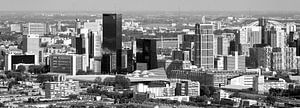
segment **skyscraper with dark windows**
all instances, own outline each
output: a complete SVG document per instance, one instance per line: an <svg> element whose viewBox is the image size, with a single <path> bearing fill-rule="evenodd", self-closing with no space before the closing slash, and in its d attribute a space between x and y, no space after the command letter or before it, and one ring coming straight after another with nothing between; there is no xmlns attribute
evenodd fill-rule
<svg viewBox="0 0 300 108"><path fill-rule="evenodd" d="M114 59L111 59L111 63L116 63L116 71L114 72L118 72L121 70L122 64L121 60L122 60L122 21L122 15L120 14L103 14L103 35L102 52L103 54L114 55L116 55L116 57L110 57ZM103 69L103 68L107 68L107 66L102 66L102 71L103 70L110 70L112 71L114 69ZM102 60L108 60L108 58L102 58ZM102 56L105 57L109 57L107 56ZM104 64L106 63L101 63ZM111 67L113 66L108 66Z"/></svg>
<svg viewBox="0 0 300 108"><path fill-rule="evenodd" d="M268 23L267 19L263 18L259 18L258 21L258 26L262 27L261 28L261 30L262 36L261 34L262 39L261 37L262 41L262 45L264 46L265 45L269 45L268 38L268 34L267 36L268 33L266 29L268 28L266 28L267 26L267 21Z"/></svg>
<svg viewBox="0 0 300 108"><path fill-rule="evenodd" d="M299 56L300 56L300 39L299 37L296 41L296 55Z"/></svg>
<svg viewBox="0 0 300 108"><path fill-rule="evenodd" d="M157 61L156 44L156 40L152 39L137 39L136 42L137 51L136 52L136 62L139 63L147 63L147 68L148 70L157 68Z"/></svg>
<svg viewBox="0 0 300 108"><path fill-rule="evenodd" d="M201 54L201 39L200 28L200 24L196 24L195 27L195 35L194 40L195 38L194 42L195 44L194 49L195 47L194 51L195 49L194 53L194 57L193 55L194 59L194 65L198 66L199 68L201 65L201 56L200 58Z"/></svg>
<svg viewBox="0 0 300 108"><path fill-rule="evenodd" d="M75 38L75 44L74 42L76 50L76 54L84 54L85 53L83 41L83 37L82 36L76 37Z"/></svg>
<svg viewBox="0 0 300 108"><path fill-rule="evenodd" d="M212 24L196 24L195 29L196 36L195 39L195 59L195 65L199 67L209 69L213 69L214 67L214 53L213 48L214 44L213 40L214 38L213 29L214 25Z"/></svg>
<svg viewBox="0 0 300 108"><path fill-rule="evenodd" d="M94 41L95 35L92 31L89 31L88 36L89 42L88 40L89 44L88 42L89 46L89 50L88 48L89 52L89 58L94 58L94 46L95 48L94 43L95 45Z"/></svg>

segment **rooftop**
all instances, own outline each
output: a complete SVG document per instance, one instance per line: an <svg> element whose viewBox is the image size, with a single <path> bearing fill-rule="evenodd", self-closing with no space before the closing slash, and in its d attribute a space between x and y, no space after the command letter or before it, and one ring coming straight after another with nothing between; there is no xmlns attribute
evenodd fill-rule
<svg viewBox="0 0 300 108"><path fill-rule="evenodd" d="M168 77L167 79L166 70L165 72L164 68L156 68L158 69L147 70L143 71L137 70L134 72L130 74L127 74L126 77L130 79L131 82L140 82L155 81L169 81Z"/></svg>

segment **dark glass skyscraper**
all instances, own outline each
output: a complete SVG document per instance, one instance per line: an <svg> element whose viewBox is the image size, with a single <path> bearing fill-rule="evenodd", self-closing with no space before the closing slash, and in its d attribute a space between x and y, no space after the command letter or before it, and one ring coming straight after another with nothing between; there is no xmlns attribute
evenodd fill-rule
<svg viewBox="0 0 300 108"><path fill-rule="evenodd" d="M262 35L261 34L262 39L261 37L262 41L261 41L263 46L268 45L269 45L268 34L268 33L266 29L267 29L266 25L267 27L267 21L268 23L267 19L263 18L259 18L258 21L259 22L258 25L259 26L261 27L261 31Z"/></svg>
<svg viewBox="0 0 300 108"><path fill-rule="evenodd" d="M102 48L103 54L116 54L116 58L111 61L112 63L116 63L116 72L118 72L121 70L122 64L121 60L122 58L122 37L122 15L120 14L103 14L103 39ZM104 70L113 70L111 69L101 69ZM105 68L108 66L105 66L101 68ZM112 67L114 66L110 66L108 67ZM104 55L103 57L105 57ZM103 62L102 64L104 64Z"/></svg>
<svg viewBox="0 0 300 108"><path fill-rule="evenodd" d="M300 39L297 39L296 42L296 55L299 56L300 56Z"/></svg>
<svg viewBox="0 0 300 108"><path fill-rule="evenodd" d="M157 68L157 61L156 44L156 40L152 39L137 39L136 42L137 51L136 54L136 62L139 63L147 63L147 68L148 70Z"/></svg>
<svg viewBox="0 0 300 108"><path fill-rule="evenodd" d="M83 36L78 36L80 37L75 37L75 44L76 50L76 54L84 54L85 53L85 49L84 45L86 45L84 43Z"/></svg>
<svg viewBox="0 0 300 108"><path fill-rule="evenodd" d="M194 63L196 66L201 67L201 56L200 58L201 54L201 39L200 28L200 24L196 24L195 27L195 38L193 39L195 39L194 43L195 41L195 45L194 60L195 62Z"/></svg>
<svg viewBox="0 0 300 108"><path fill-rule="evenodd" d="M194 64L199 67L209 69L213 69L214 67L214 56L213 47L214 49L213 41L214 37L213 30L213 25L211 24L196 24L195 27L195 35L196 33L195 42L195 53L194 57L195 62Z"/></svg>

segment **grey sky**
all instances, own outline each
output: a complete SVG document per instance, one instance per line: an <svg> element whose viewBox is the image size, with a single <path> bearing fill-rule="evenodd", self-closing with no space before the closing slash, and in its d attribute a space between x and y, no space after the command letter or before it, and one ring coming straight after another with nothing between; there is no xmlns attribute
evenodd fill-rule
<svg viewBox="0 0 300 108"><path fill-rule="evenodd" d="M300 0L0 0L0 11L25 11L23 10L30 11L108 11L121 10L125 11L146 10L156 10L175 11L179 10L186 11L224 11L222 10L229 11L237 11L242 10L246 11L250 10L255 11L300 11Z"/></svg>

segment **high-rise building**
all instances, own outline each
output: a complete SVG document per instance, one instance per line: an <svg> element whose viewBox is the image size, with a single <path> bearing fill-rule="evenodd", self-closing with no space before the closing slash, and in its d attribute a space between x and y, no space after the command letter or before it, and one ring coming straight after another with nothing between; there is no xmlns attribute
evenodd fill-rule
<svg viewBox="0 0 300 108"><path fill-rule="evenodd" d="M75 29L76 34L80 34L78 32L78 28L79 29L82 27L80 19L76 19L75 28Z"/></svg>
<svg viewBox="0 0 300 108"><path fill-rule="evenodd" d="M116 72L119 72L121 69L122 65L121 58L122 60L121 54L122 56L122 15L120 14L103 14L103 37L102 50L103 54L114 54L116 55L116 59L113 59L112 63L113 62L117 63L116 64ZM110 70L108 69L103 69L106 70ZM102 67L102 69L104 68L106 67Z"/></svg>
<svg viewBox="0 0 300 108"><path fill-rule="evenodd" d="M112 53L108 54L104 54L102 55L101 64L101 73L104 74L111 74L116 73L116 55L115 53Z"/></svg>
<svg viewBox="0 0 300 108"><path fill-rule="evenodd" d="M123 50L122 55L122 74L125 74L130 73L134 71L134 64L133 55L133 51L131 50Z"/></svg>
<svg viewBox="0 0 300 108"><path fill-rule="evenodd" d="M277 71L281 70L285 70L286 69L285 66L285 61L284 52L283 48L273 48L272 59L272 63L271 61L272 65L272 70Z"/></svg>
<svg viewBox="0 0 300 108"><path fill-rule="evenodd" d="M296 42L296 55L299 56L300 56L300 38L298 38Z"/></svg>
<svg viewBox="0 0 300 108"><path fill-rule="evenodd" d="M189 56L189 60L192 62L194 62L194 54L195 50L194 45L195 41L194 43L195 39L195 36L197 35L183 35L182 44L180 45L181 49L181 50L186 51L188 51Z"/></svg>
<svg viewBox="0 0 300 108"><path fill-rule="evenodd" d="M262 39L263 41L262 36L262 27L252 26L254 27L250 27L249 30L248 34L249 33L247 36L248 38L248 40L247 40L249 44L253 45L258 44L262 44Z"/></svg>
<svg viewBox="0 0 300 108"><path fill-rule="evenodd" d="M224 65L224 70L242 70L246 69L246 57L244 56L240 56L239 57L238 52L234 52L236 53L232 56L233 55L225 56L224 57L224 63L223 67Z"/></svg>
<svg viewBox="0 0 300 108"><path fill-rule="evenodd" d="M230 53L228 53L230 45L228 38L224 37L218 37L217 42L217 51L218 55L227 55Z"/></svg>
<svg viewBox="0 0 300 108"><path fill-rule="evenodd" d="M46 34L47 32L47 25L43 23L28 23L24 25L23 30L23 35L37 34L38 35L42 36Z"/></svg>
<svg viewBox="0 0 300 108"><path fill-rule="evenodd" d="M295 32L290 32L287 39L287 43L289 47L296 47L297 42L294 40L294 38L296 34Z"/></svg>
<svg viewBox="0 0 300 108"><path fill-rule="evenodd" d="M285 38L285 34L284 30L279 29L281 28L278 28L274 29L276 28L271 28L271 32L272 30L271 34L270 43L271 47L284 47L285 45L285 39L284 36Z"/></svg>
<svg viewBox="0 0 300 108"><path fill-rule="evenodd" d="M34 56L37 58L34 58L40 62L42 62L42 56L41 52L42 52L40 49L40 42L39 35L35 34L31 34L29 35L25 35L23 38L23 44L22 42L23 46L22 47L23 53L33 54L37 56Z"/></svg>
<svg viewBox="0 0 300 108"><path fill-rule="evenodd" d="M250 59L252 60L248 61L247 61L249 65L246 67L250 67L257 68L261 66L261 67L271 69L272 53L273 48L269 46L265 46L267 47L256 47L248 49L250 50Z"/></svg>
<svg viewBox="0 0 300 108"><path fill-rule="evenodd" d="M284 59L283 58L286 70L296 69L297 68L296 63L297 65L296 61L297 63L296 58L296 48L294 47L283 47L283 49L284 55L283 53Z"/></svg>
<svg viewBox="0 0 300 108"><path fill-rule="evenodd" d="M213 24L196 24L195 30L196 28L195 47L195 64L196 66L205 68L212 69L214 68L214 56L213 41L214 37L213 30Z"/></svg>
<svg viewBox="0 0 300 108"><path fill-rule="evenodd" d="M268 22L267 19L263 18L259 18L258 21L259 22L258 25L259 26L261 27L261 35L262 39L261 37L262 40L261 41L263 45L268 45L268 40L269 42L268 37L266 34L266 27Z"/></svg>
<svg viewBox="0 0 300 108"><path fill-rule="evenodd" d="M136 44L137 49L136 60L137 63L147 63L147 68L148 70L157 68L157 59L156 44L156 40L152 39L136 39L136 42L137 46Z"/></svg>
<svg viewBox="0 0 300 108"><path fill-rule="evenodd" d="M286 26L286 33L288 34L292 32L296 32L296 24L294 23L287 23Z"/></svg>

